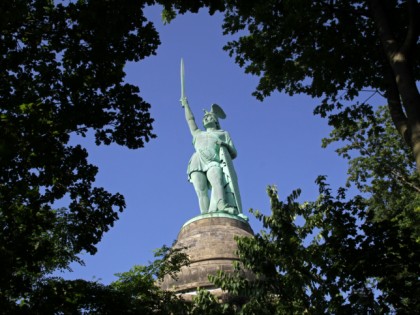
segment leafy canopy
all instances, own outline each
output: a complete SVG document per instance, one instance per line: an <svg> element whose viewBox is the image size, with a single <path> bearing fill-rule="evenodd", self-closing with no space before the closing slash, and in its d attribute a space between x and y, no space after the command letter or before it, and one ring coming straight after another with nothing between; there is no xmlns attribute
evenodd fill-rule
<svg viewBox="0 0 420 315"><path fill-rule="evenodd" d="M322 98L321 104L315 108L314 112L324 117L329 115L333 110L342 111L352 101L353 105L329 122L334 127L348 123L349 113L360 116L366 114L364 106L357 101L362 91L376 91L386 98L392 119L397 130L411 148L420 174L420 95L417 84L420 78L420 24L418 20L420 5L417 0L391 1L370 0L366 1L355 0L317 1L307 0L281 1L274 0L253 1L226 0L209 4L205 2L196 2L211 9L223 11L225 16L223 25L224 33L235 37L224 48L246 72L258 76L260 80L254 94L260 101L269 96L273 91L285 92L291 95L303 93L315 98ZM189 10L183 0L166 3L163 17L169 20L174 18L177 12L182 14Z"/></svg>
<svg viewBox="0 0 420 315"><path fill-rule="evenodd" d="M335 194L326 182L326 176L321 176L317 179L320 195L316 201L301 203L297 201L299 191L294 192L284 202L279 200L275 187L269 187L268 192L271 202L272 215L266 216L258 211L254 211L257 218L263 222L264 229L253 238L242 238L238 240L240 258L246 268L254 272L258 280L252 281L242 278L240 272L232 276L221 274L213 279L215 284L236 295L249 297L241 309L241 314L252 314L263 311L267 314L338 313L364 314L369 313L419 313L420 284L418 277L420 270L420 178L416 171L415 164L394 127L386 110L382 107L378 112L358 121L358 133L344 136L347 144L337 151L349 160L349 175L347 187L355 186L360 193L356 196L346 188L339 188ZM326 144L342 138L345 127L333 131Z"/></svg>
<svg viewBox="0 0 420 315"><path fill-rule="evenodd" d="M96 252L95 246L118 218L118 212L125 208L124 196L93 185L98 168L88 162L88 152L75 139L92 131L96 144L118 144L133 149L140 148L153 137L149 105L139 96L139 88L124 82L124 67L127 61L137 61L154 54L159 43L158 35L152 24L144 17L143 10L148 1L82 1L61 3L50 0L1 1L0 8L0 117L0 265L2 272L0 278L0 303L12 304L32 289L33 281L58 268L66 268L71 261L80 261L77 256L82 250L92 254ZM57 208L57 201L68 205L64 208Z"/></svg>

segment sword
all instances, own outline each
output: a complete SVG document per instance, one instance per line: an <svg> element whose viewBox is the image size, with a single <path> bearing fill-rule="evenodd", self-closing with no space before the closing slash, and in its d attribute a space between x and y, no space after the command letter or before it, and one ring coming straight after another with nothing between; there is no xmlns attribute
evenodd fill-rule
<svg viewBox="0 0 420 315"><path fill-rule="evenodd" d="M186 102L185 89L185 76L184 63L182 57L181 59L180 70L181 88L181 103L183 108L184 106L183 101L185 100Z"/></svg>

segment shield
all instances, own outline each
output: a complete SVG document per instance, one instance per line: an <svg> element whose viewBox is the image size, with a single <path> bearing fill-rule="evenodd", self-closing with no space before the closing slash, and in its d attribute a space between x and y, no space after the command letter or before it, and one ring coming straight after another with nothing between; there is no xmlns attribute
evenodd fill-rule
<svg viewBox="0 0 420 315"><path fill-rule="evenodd" d="M226 147L222 146L220 148L220 157L222 169L225 176L226 183L225 188L225 193L229 202L236 206L238 210L238 214L242 213L242 206L240 193L238 184L238 180L236 172L233 165L231 157Z"/></svg>

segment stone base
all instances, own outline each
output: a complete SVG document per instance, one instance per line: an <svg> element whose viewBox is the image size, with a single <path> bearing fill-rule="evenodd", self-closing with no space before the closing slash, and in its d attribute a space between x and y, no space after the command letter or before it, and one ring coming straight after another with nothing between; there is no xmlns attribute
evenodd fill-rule
<svg viewBox="0 0 420 315"><path fill-rule="evenodd" d="M161 288L179 293L184 293L195 292L198 287L208 289L216 289L213 284L209 282L208 275L214 275L220 270L227 272L233 272L233 262L239 260L236 254L237 246L234 236L253 236L253 232L247 221L237 216L224 213L215 212L198 216L190 220L184 225L179 233L175 247L186 247L185 251L188 255L190 260L190 265L181 268L180 272L177 275L179 280L175 280L168 276L161 282Z"/></svg>

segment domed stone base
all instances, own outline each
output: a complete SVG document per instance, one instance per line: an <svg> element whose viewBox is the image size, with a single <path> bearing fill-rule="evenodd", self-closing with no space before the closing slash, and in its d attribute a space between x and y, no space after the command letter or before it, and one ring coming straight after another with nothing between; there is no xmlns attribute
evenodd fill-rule
<svg viewBox="0 0 420 315"><path fill-rule="evenodd" d="M234 236L253 236L253 232L247 221L237 216L219 212L215 212L198 216L185 223L178 235L175 247L186 247L186 252L190 260L190 265L183 267L177 275L179 280L175 280L167 275L161 284L161 288L179 293L192 293L196 291L198 287L208 289L216 289L213 284L209 282L208 275L215 275L219 269L229 273L233 271L233 262L239 260L236 254L237 246Z"/></svg>

